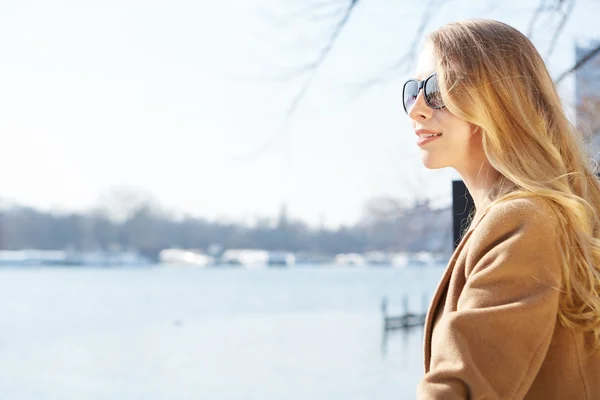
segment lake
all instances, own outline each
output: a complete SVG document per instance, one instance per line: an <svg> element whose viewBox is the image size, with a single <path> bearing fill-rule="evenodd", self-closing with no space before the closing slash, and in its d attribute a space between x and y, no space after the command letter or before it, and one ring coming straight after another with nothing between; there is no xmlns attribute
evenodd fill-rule
<svg viewBox="0 0 600 400"><path fill-rule="evenodd" d="M5 399L218 399L303 400L414 399L416 386L422 375L422 327L384 335L380 305L383 295L388 297L390 314L402 312L405 295L411 311L422 312L424 298L428 302L443 272L443 268L360 268L306 267L262 269L215 268L203 269L155 267L134 269L50 268L0 268L0 398Z"/></svg>

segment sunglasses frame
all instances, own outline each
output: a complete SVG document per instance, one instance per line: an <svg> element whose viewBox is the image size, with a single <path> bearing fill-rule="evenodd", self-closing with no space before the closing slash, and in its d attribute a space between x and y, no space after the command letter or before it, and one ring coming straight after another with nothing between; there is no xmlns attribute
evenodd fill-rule
<svg viewBox="0 0 600 400"><path fill-rule="evenodd" d="M430 108L435 109L441 109L445 107L444 103L440 106L432 106L429 102L427 98L427 94L425 92L425 88L428 81L437 75L437 73L433 73L422 81L415 79L410 79L405 82L403 86L402 97L403 108L408 115L409 111L406 106L406 104L404 100L405 96L406 87L409 82L416 82L418 87L417 94L417 98L420 92L423 88L423 97L426 103Z"/></svg>

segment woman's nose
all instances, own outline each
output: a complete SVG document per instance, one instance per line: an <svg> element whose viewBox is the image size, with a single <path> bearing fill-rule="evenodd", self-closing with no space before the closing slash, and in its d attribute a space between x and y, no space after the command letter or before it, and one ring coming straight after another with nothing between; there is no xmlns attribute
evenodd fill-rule
<svg viewBox="0 0 600 400"><path fill-rule="evenodd" d="M408 111L408 114L410 118L416 121L421 121L430 118L434 110L428 106L426 102L424 97L423 90L419 90L417 97Z"/></svg>

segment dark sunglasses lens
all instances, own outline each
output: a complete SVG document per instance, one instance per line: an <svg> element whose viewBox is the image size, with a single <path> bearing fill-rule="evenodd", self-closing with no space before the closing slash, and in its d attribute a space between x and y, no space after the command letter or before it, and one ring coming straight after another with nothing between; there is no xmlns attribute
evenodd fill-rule
<svg viewBox="0 0 600 400"><path fill-rule="evenodd" d="M419 90L419 86L417 81L411 80L405 83L403 91L403 102L405 111L408 112L415 102L418 95Z"/></svg>
<svg viewBox="0 0 600 400"><path fill-rule="evenodd" d="M424 88L424 92L425 98L429 106L433 108L442 108L444 105L438 83L437 77L438 76L434 75L427 81Z"/></svg>

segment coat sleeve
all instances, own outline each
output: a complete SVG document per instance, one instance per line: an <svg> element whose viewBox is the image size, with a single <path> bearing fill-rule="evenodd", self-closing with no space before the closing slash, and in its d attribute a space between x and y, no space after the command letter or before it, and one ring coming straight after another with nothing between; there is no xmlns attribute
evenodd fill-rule
<svg viewBox="0 0 600 400"><path fill-rule="evenodd" d="M539 370L549 346L557 320L562 272L557 242L557 217L548 206L535 204L528 200L518 200L494 206L471 234L466 264L464 287L458 299L456 310L443 312L436 325L432 336L430 368L418 386L418 399L519 399L525 396Z"/></svg>

